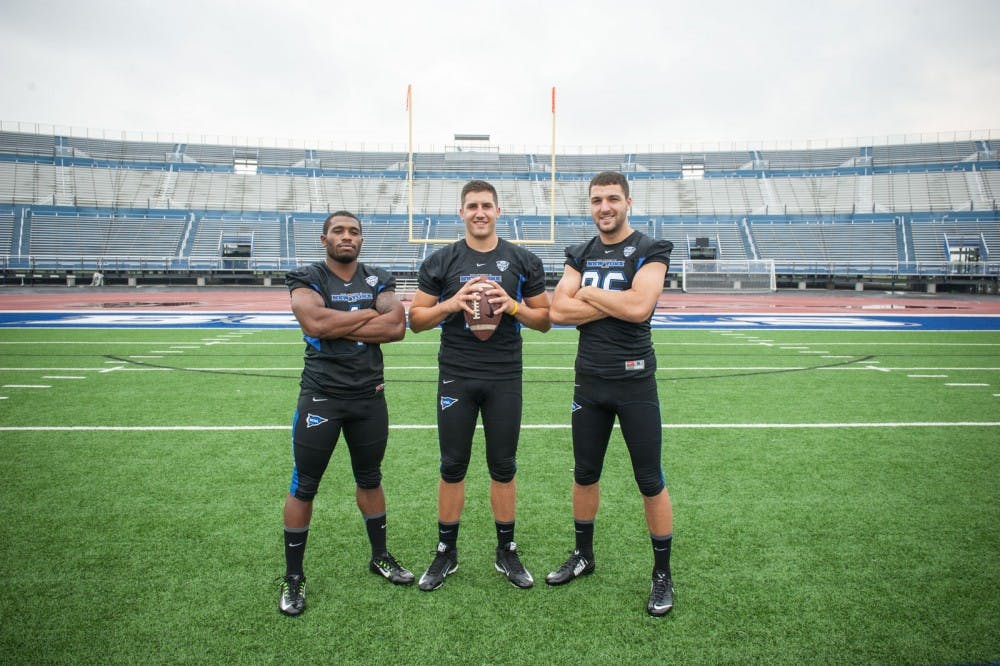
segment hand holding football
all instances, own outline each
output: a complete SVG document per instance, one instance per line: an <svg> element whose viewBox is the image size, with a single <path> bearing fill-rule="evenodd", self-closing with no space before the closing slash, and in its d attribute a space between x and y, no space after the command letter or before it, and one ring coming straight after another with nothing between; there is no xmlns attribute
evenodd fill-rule
<svg viewBox="0 0 1000 666"><path fill-rule="evenodd" d="M485 341L491 337L501 320L503 312L490 303L486 290L486 285L469 293L473 296L468 302L472 312L465 310L464 315L467 326L474 336L480 340Z"/></svg>

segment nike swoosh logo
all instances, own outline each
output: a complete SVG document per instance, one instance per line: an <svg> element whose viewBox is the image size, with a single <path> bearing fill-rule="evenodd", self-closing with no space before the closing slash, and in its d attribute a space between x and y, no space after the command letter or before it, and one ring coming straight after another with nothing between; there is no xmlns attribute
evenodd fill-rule
<svg viewBox="0 0 1000 666"><path fill-rule="evenodd" d="M608 254L613 252L613 250L606 250L605 249L604 254Z"/></svg>
<svg viewBox="0 0 1000 666"><path fill-rule="evenodd" d="M449 384L453 382L455 380L442 380L442 384Z"/></svg>
<svg viewBox="0 0 1000 666"><path fill-rule="evenodd" d="M315 402L321 402L329 400L326 398L320 398L312 397L312 401Z"/></svg>
<svg viewBox="0 0 1000 666"><path fill-rule="evenodd" d="M289 544L289 547L293 547L291 548L302 546L304 542L298 542L300 543Z"/></svg>
<svg viewBox="0 0 1000 666"><path fill-rule="evenodd" d="M352 283L351 282L348 282L344 283L344 286L351 286Z"/></svg>
<svg viewBox="0 0 1000 666"><path fill-rule="evenodd" d="M485 263L477 263L476 265L477 267L481 267L485 265Z"/></svg>

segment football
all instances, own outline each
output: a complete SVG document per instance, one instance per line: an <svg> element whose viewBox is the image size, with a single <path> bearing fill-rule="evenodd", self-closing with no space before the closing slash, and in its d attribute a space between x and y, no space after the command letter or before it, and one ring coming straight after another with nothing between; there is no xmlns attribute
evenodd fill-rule
<svg viewBox="0 0 1000 666"><path fill-rule="evenodd" d="M494 310L483 290L473 292L477 297L469 302L473 312L464 311L465 320L469 329L479 340L486 341L492 336L502 318L502 312Z"/></svg>

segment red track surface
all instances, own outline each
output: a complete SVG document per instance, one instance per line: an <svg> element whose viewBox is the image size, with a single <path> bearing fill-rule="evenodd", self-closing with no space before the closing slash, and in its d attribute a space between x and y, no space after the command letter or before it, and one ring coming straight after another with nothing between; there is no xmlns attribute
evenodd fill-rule
<svg viewBox="0 0 1000 666"><path fill-rule="evenodd" d="M780 314L837 313L856 313L870 311L894 311L918 314L1000 314L1000 295L930 294L907 292L824 290L786 290L767 295L703 295L669 291L661 297L657 311L663 313L735 313L746 312ZM108 310L262 312L289 312L289 296L283 288L180 288L158 287L50 287L36 288L2 287L0 291L0 310ZM408 300L410 294L403 294L404 300Z"/></svg>

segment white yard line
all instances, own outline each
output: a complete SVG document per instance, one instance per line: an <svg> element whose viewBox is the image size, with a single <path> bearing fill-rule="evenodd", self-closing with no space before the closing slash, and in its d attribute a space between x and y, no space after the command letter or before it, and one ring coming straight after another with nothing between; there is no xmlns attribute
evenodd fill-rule
<svg viewBox="0 0 1000 666"><path fill-rule="evenodd" d="M886 342L859 340L858 341L784 342L780 346L796 346L879 347L1000 347L1000 343L963 342ZM145 345L168 346L177 344L177 340L167 341L150 340L136 341L50 341L0 341L0 345ZM760 346L764 344L774 344L769 340L748 339L744 341L720 342L654 341L656 347L734 347ZM304 344L300 338L287 341L242 341L213 338L204 338L191 344L209 343L213 345L238 346L300 346ZM524 340L524 346L577 346L577 338L566 340ZM439 340L407 340L392 343L393 348L408 346L439 346Z"/></svg>
<svg viewBox="0 0 1000 666"><path fill-rule="evenodd" d="M793 370L846 371L869 370L898 371L947 371L952 372L965 371L1000 372L1000 367L874 367L867 361L862 365L810 368L806 366L661 366L657 372L662 375L673 372L686 371L789 371ZM239 372L274 371L301 371L303 366L253 367L217 367L213 366L197 367L190 366L180 367L129 367L121 361L106 361L107 364L115 364L118 368L132 372L183 370L202 370ZM13 372L49 372L64 371L68 372L99 371L108 369L103 367L0 367L0 371ZM385 367L385 371L417 371L438 370L438 365L422 366L390 366ZM524 366L524 370L543 371L551 371L555 370L572 371L574 366ZM129 356L129 358L153 358L151 357Z"/></svg>
<svg viewBox="0 0 1000 666"><path fill-rule="evenodd" d="M749 423L661 424L666 429L829 429L852 428L912 428L935 427L1000 427L1000 422L994 421L975 422L967 421L958 422L901 422L815 423ZM253 431L290 430L291 424L281 425L232 426L23 426L0 426L0 432L63 431L213 431ZM569 423L563 424L524 424L520 428L531 430L565 430L571 428ZM438 427L434 424L394 424L389 427L395 430L433 430Z"/></svg>

